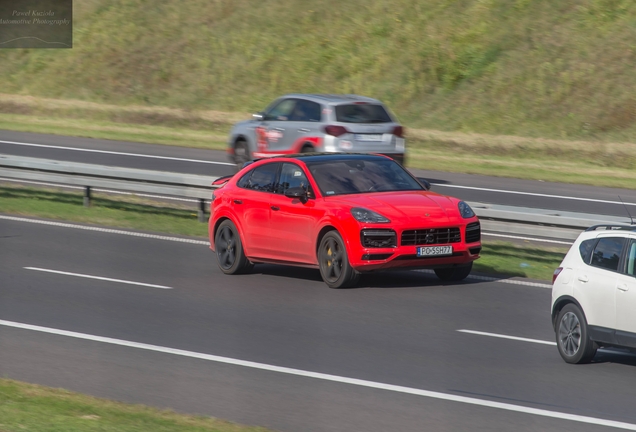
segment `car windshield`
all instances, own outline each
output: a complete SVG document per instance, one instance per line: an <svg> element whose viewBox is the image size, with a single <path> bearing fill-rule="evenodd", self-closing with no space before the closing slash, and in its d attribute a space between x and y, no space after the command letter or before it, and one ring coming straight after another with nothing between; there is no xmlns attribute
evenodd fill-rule
<svg viewBox="0 0 636 432"><path fill-rule="evenodd" d="M382 105L370 104L365 103L363 104L358 104L340 105L335 107L336 119L338 122L349 123L389 123L393 121L387 111Z"/></svg>
<svg viewBox="0 0 636 432"><path fill-rule="evenodd" d="M415 180L402 166L392 160L383 158L365 159L344 158L340 160L318 161L310 161L306 164L324 196L332 196L346 194L354 194L376 192L419 190L424 190L420 183Z"/></svg>

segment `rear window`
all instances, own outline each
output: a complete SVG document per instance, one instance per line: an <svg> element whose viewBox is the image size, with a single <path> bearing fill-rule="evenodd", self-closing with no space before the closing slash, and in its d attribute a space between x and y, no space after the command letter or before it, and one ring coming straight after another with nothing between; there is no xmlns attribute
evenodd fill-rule
<svg viewBox="0 0 636 432"><path fill-rule="evenodd" d="M336 119L338 122L349 123L389 123L393 121L384 106L380 105L363 103L365 104L360 104L340 105L335 107Z"/></svg>

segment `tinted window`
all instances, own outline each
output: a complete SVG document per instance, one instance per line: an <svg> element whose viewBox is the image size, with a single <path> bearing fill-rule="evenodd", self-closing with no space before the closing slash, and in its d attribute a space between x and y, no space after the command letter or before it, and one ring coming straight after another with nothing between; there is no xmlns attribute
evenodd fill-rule
<svg viewBox="0 0 636 432"><path fill-rule="evenodd" d="M320 104L313 102L305 100L297 100L295 107L290 119L293 121L310 121L319 122L321 119L321 108Z"/></svg>
<svg viewBox="0 0 636 432"><path fill-rule="evenodd" d="M588 264L590 263L590 256L597 239L591 239L589 240L584 241L580 244L579 249L580 255L583 261L584 262Z"/></svg>
<svg viewBox="0 0 636 432"><path fill-rule="evenodd" d="M393 121L385 109L382 105L366 104L362 104L340 105L335 108L337 122L354 123L387 123Z"/></svg>
<svg viewBox="0 0 636 432"><path fill-rule="evenodd" d="M327 162L307 162L310 171L323 194L327 196L387 191L423 190L422 186L402 168L399 164L392 160L383 158L365 159L355 158L349 158L338 160L331 160Z"/></svg>
<svg viewBox="0 0 636 432"><path fill-rule="evenodd" d="M274 187L280 163L270 163L257 167L245 175L237 182L237 186L248 189L269 192L274 192Z"/></svg>
<svg viewBox="0 0 636 432"><path fill-rule="evenodd" d="M636 276L636 241L631 239L628 249L627 257L626 262L626 273L632 276Z"/></svg>
<svg viewBox="0 0 636 432"><path fill-rule="evenodd" d="M625 240L624 238L601 238L594 249L592 256L591 265L614 271L618 270L619 262Z"/></svg>
<svg viewBox="0 0 636 432"><path fill-rule="evenodd" d="M271 120L284 121L289 120L293 111L296 101L293 99L286 99L279 102L269 109L264 116L264 120Z"/></svg>
<svg viewBox="0 0 636 432"><path fill-rule="evenodd" d="M301 167L295 164L289 163L283 163L279 180L276 192L283 195L287 189L297 187L302 187L306 190L311 190L307 177Z"/></svg>

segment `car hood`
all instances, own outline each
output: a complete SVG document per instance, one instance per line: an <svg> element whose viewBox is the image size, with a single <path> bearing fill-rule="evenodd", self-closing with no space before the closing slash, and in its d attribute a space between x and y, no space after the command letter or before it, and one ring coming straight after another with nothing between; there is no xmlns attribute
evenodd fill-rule
<svg viewBox="0 0 636 432"><path fill-rule="evenodd" d="M460 217L457 205L458 199L427 191L405 191L403 192L385 192L338 196L324 198L330 202L349 207L362 207L379 213L393 221L401 220L410 223L416 223L423 221L436 223L453 223Z"/></svg>

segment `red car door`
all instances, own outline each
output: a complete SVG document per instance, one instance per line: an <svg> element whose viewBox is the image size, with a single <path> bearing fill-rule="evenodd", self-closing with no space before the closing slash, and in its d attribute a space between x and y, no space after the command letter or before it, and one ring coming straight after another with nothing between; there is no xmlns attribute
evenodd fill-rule
<svg viewBox="0 0 636 432"><path fill-rule="evenodd" d="M313 264L317 263L315 244L318 224L324 212L318 206L304 171L300 166L293 163L283 163L276 191L270 198L270 219L271 247L276 251L277 259L286 261ZM309 190L309 198L305 201L298 198L288 198L284 194L288 188L303 187Z"/></svg>
<svg viewBox="0 0 636 432"><path fill-rule="evenodd" d="M243 234L245 252L248 257L270 258L275 254L272 250L271 233L269 228L271 211L270 204L270 198L273 194L280 163L271 163L256 167L240 179L230 202L240 223Z"/></svg>

